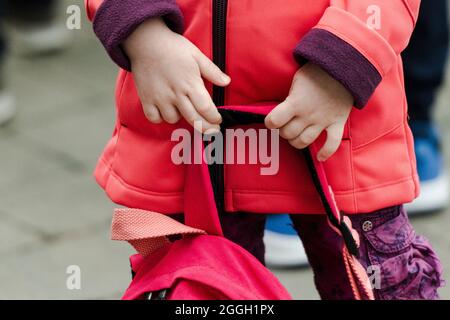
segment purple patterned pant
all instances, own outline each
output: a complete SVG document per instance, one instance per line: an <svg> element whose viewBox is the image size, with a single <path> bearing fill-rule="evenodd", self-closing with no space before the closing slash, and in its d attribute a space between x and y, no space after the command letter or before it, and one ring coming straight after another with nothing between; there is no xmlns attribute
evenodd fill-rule
<svg viewBox="0 0 450 320"><path fill-rule="evenodd" d="M427 240L421 236L415 234L402 205L366 214L350 216L354 227L358 232L361 239L360 254L360 261L366 269L373 285L376 298L381 300L398 299L416 300L421 299L439 299L437 289L444 284L441 278L442 270L440 262ZM342 245L342 239L329 227L325 215L302 215L291 215L292 222L304 245L306 253L314 272L314 278L316 286L322 299L353 299L352 291L344 276L346 273L339 249ZM263 238L266 216L261 214L233 213L221 215L221 221L225 237L245 248L264 264L264 247Z"/></svg>

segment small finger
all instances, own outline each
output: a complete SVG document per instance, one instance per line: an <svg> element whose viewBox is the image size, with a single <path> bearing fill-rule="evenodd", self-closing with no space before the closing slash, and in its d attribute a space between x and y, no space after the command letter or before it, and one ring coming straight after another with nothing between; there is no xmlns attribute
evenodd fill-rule
<svg viewBox="0 0 450 320"><path fill-rule="evenodd" d="M195 86L194 90L189 93L189 97L197 112L207 121L212 124L220 124L222 120L221 116L213 102L211 97L202 82L201 84Z"/></svg>
<svg viewBox="0 0 450 320"><path fill-rule="evenodd" d="M195 108L192 103L188 96L182 96L178 98L177 106L179 111L185 120L192 126L198 130L203 133L208 132L208 133L219 132L221 127L217 124L211 124L200 115ZM198 123L196 122L200 122L200 128Z"/></svg>
<svg viewBox="0 0 450 320"><path fill-rule="evenodd" d="M162 122L162 118L157 106L153 105L147 105L149 106L144 106L144 113L146 117L149 121L153 123L158 124Z"/></svg>
<svg viewBox="0 0 450 320"><path fill-rule="evenodd" d="M231 78L227 75L215 64L205 55L201 52L198 52L198 56L197 54L196 58L200 71L201 75L207 80L216 85L224 87L228 85L231 81Z"/></svg>
<svg viewBox="0 0 450 320"><path fill-rule="evenodd" d="M343 126L339 124L334 124L326 129L327 135L326 141L322 148L319 151L317 155L317 159L322 162L328 160L338 149L341 143L343 134Z"/></svg>
<svg viewBox="0 0 450 320"><path fill-rule="evenodd" d="M284 101L272 110L269 114L265 119L265 124L268 129L277 129L282 127L288 123L295 115L291 106L289 102L285 101Z"/></svg>
<svg viewBox="0 0 450 320"><path fill-rule="evenodd" d="M304 122L299 118L295 117L287 123L287 124L280 128L280 136L287 140L291 140L299 136L305 128L306 126Z"/></svg>
<svg viewBox="0 0 450 320"><path fill-rule="evenodd" d="M180 114L177 109L174 105L167 104L163 105L164 106L159 105L159 110L162 116L165 121L171 124L173 124L177 123L180 119L181 118Z"/></svg>
<svg viewBox="0 0 450 320"><path fill-rule="evenodd" d="M302 149L307 147L313 143L319 136L323 130L321 127L317 126L309 126L304 130L295 138L289 141L289 143L293 146L298 149Z"/></svg>

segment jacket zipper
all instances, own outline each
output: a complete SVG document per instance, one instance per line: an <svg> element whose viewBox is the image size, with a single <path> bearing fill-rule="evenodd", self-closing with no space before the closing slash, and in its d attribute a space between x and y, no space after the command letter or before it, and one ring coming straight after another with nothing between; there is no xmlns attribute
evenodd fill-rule
<svg viewBox="0 0 450 320"><path fill-rule="evenodd" d="M213 0L213 30L212 34L213 40L213 61L221 70L225 72L226 50L226 32L227 14L228 0ZM221 106L225 103L224 87L213 86L213 100L217 106Z"/></svg>
<svg viewBox="0 0 450 320"><path fill-rule="evenodd" d="M213 0L212 28L213 27L212 33L213 43L213 61L221 70L225 72L226 66L226 32L227 16L228 0ZM215 164L210 165L210 172L214 193L217 209L220 215L224 210L224 164ZM213 100L216 106L223 106L225 102L225 90L223 87L213 86Z"/></svg>

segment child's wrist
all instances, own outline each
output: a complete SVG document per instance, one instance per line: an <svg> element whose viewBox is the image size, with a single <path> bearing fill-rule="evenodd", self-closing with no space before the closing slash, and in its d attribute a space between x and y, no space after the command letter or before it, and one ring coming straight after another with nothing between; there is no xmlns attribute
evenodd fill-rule
<svg viewBox="0 0 450 320"><path fill-rule="evenodd" d="M127 39L123 42L122 47L128 57L132 60L139 58L146 50L149 44L153 43L159 39L163 34L168 32L172 32L167 26L162 18L152 18L147 20L140 25L129 35Z"/></svg>
<svg viewBox="0 0 450 320"><path fill-rule="evenodd" d="M354 98L352 94L341 82L336 79L324 69L320 66L311 62L309 62L303 67L309 70L308 74L314 78L316 82L322 84L326 83L327 90L340 101L346 102L346 104L353 105L354 103Z"/></svg>

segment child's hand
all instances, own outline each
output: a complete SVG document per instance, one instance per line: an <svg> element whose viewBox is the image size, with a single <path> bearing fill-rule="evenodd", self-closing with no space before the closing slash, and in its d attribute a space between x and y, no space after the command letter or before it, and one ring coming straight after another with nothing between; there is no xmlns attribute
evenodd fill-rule
<svg viewBox="0 0 450 320"><path fill-rule="evenodd" d="M138 27L124 42L124 48L131 61L135 81L140 98L143 105L145 115L152 123L159 123L163 120L172 124L178 122L182 115L192 126L195 121L202 121L202 131L209 133L216 132L220 129L221 117L205 87L202 77L219 86L227 86L230 82L230 78L226 75L201 52L197 47L184 37L171 31L165 24L162 19L150 19Z"/></svg>
<svg viewBox="0 0 450 320"><path fill-rule="evenodd" d="M291 145L299 149L305 148L314 142L319 136L323 130L327 130L327 139L323 147L318 153L317 157L319 161L325 161L335 153L339 147L341 142L345 125L351 111L353 102L353 97L342 84L333 78L326 72L318 66L312 63L308 63L300 69L295 75L289 95L285 101L279 105L267 116L265 121L266 125L269 129L280 129L280 135L284 138L288 140Z"/></svg>

